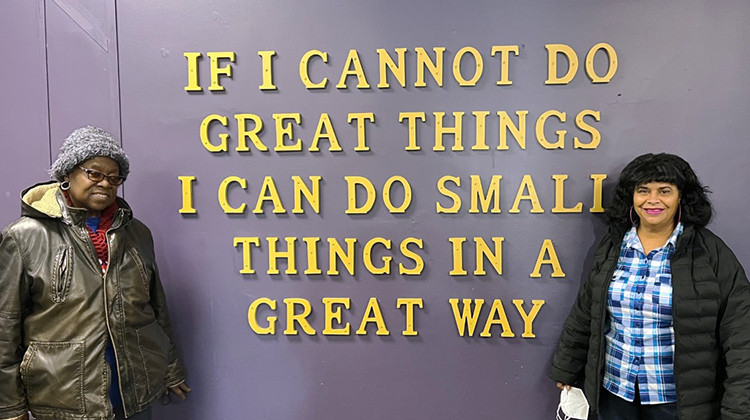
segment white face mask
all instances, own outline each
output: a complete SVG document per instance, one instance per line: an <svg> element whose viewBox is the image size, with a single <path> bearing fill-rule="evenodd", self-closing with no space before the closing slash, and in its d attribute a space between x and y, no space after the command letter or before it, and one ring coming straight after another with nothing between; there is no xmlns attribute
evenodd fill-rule
<svg viewBox="0 0 750 420"><path fill-rule="evenodd" d="M589 409L589 405L583 391L579 388L571 387L570 390L564 389L561 391L560 403L557 410L557 420L568 420L577 419L584 420L588 419Z"/></svg>

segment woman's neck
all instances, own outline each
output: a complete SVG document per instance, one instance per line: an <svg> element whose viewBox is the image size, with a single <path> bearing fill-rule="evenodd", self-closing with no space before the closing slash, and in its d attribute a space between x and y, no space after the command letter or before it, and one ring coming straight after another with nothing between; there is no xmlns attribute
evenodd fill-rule
<svg viewBox="0 0 750 420"><path fill-rule="evenodd" d="M637 229L637 234L640 240L646 254L657 248L661 247L666 244L672 233L674 231L675 225L669 225L659 228L650 228L640 225Z"/></svg>

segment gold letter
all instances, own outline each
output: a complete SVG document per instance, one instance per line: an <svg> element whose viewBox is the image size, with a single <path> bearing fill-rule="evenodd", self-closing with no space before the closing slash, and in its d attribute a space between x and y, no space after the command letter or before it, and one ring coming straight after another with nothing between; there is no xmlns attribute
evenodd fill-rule
<svg viewBox="0 0 750 420"><path fill-rule="evenodd" d="M260 90L276 90L277 88L273 83L273 76L272 57L276 55L276 51L259 51L258 54L262 59L262 77L263 83L259 87Z"/></svg>
<svg viewBox="0 0 750 420"><path fill-rule="evenodd" d="M235 52L210 52L206 54L210 59L211 80L211 84L208 91L224 91L225 89L220 83L219 75L225 75L231 78L232 76L232 69L231 64L228 64L224 67L219 67L219 61L222 59L227 59L234 63L235 59Z"/></svg>
<svg viewBox="0 0 750 420"><path fill-rule="evenodd" d="M498 324L502 326L502 332L500 336L506 338L515 336L511 329L501 300L499 299L495 299L491 308L490 313L487 319L484 330L480 334L481 337L490 337L491 335L489 331L492 325L496 325Z"/></svg>
<svg viewBox="0 0 750 420"><path fill-rule="evenodd" d="M585 66L587 74L593 83L608 83L614 75L618 66L618 60L617 55L614 49L610 44L604 43L599 43L592 47L587 54ZM604 50L609 60L608 71L604 76L598 76L595 71L594 66L594 60L595 54L600 50Z"/></svg>
<svg viewBox="0 0 750 420"><path fill-rule="evenodd" d="M221 143L217 146L211 143L209 139L208 132L211 124L217 121L226 127L228 126L228 119L224 116L216 114L211 114L204 118L200 127L200 136L203 146L210 152L215 153L228 151L227 142L230 134L224 133L220 133L219 136Z"/></svg>
<svg viewBox="0 0 750 420"><path fill-rule="evenodd" d="M453 276L467 275L467 271L463 267L463 252L462 245L466 240L466 238L454 238L452 237L447 239L452 243L453 267L449 274Z"/></svg>
<svg viewBox="0 0 750 420"><path fill-rule="evenodd" d="M434 63L427 54L423 47L416 47L415 50L417 54L417 79L414 85L416 87L426 87L425 78L425 69L427 68L430 72L433 78L440 88L443 86L443 56L445 51L445 47L434 47L433 50L436 55L436 59Z"/></svg>
<svg viewBox="0 0 750 420"><path fill-rule="evenodd" d="M486 273L484 269L484 258L486 257L493 267L498 275L502 275L502 243L505 237L492 237L494 245L494 253L490 251L490 249L482 237L474 237L476 258L476 268L473 274L476 275L485 275Z"/></svg>
<svg viewBox="0 0 750 420"><path fill-rule="evenodd" d="M574 50L566 44L549 44L544 46L548 52L548 77L544 84L568 84L574 77L578 67L578 58ZM568 72L562 77L558 78L557 63L557 55L561 53L566 56L568 63Z"/></svg>
<svg viewBox="0 0 750 420"><path fill-rule="evenodd" d="M410 237L403 240L400 245L400 250L403 256L412 260L415 264L414 268L408 269L401 263L399 263L399 275L417 275L421 274L424 268L424 262L422 257L408 248L408 245L412 243L416 244L419 249L423 249L423 240L414 237Z"/></svg>
<svg viewBox="0 0 750 420"><path fill-rule="evenodd" d="M345 252L336 238L329 238L327 239L329 246L329 268L327 272L328 275L339 275L337 264L337 260L341 261L347 270L352 275L354 275L354 246L357 240L356 238L345 238L345 242L347 245L347 251Z"/></svg>
<svg viewBox="0 0 750 420"><path fill-rule="evenodd" d="M584 121L584 116L592 116L597 122L600 121L600 112L591 110L582 110L576 117L576 126L582 130L591 134L592 138L588 144L585 144L579 141L578 137L574 137L574 148L591 149L596 149L601 140L601 135L598 130Z"/></svg>
<svg viewBox="0 0 750 420"><path fill-rule="evenodd" d="M221 181L218 191L218 201L225 214L241 214L245 212L246 204L242 203L239 207L233 207L228 203L227 192L228 188L231 183L238 183L242 189L247 189L247 180L236 176L230 176Z"/></svg>
<svg viewBox="0 0 750 420"><path fill-rule="evenodd" d="M265 297L261 297L252 302L248 310L248 322L251 328L255 333L260 335L275 334L275 329L277 317L275 316L270 316L266 318L268 322L268 327L261 327L257 320L257 313L259 305L267 305L271 310L276 311L276 301Z"/></svg>
<svg viewBox="0 0 750 420"><path fill-rule="evenodd" d="M243 263L243 267L240 271L241 274L254 274L255 270L252 268L251 251L251 245L260 246L260 241L258 237L234 237L233 245L235 248L242 243Z"/></svg>
<svg viewBox="0 0 750 420"><path fill-rule="evenodd" d="M348 185L348 207L344 214L365 214L371 210L374 204L376 197L376 192L374 186L367 178L359 176L345 176L345 179ZM365 188L367 195L366 203L360 207L357 207L357 187L359 184Z"/></svg>
<svg viewBox="0 0 750 420"><path fill-rule="evenodd" d="M414 305L418 306L419 308L423 308L423 298L397 298L396 307L399 308L402 306L405 306L405 329L402 333L403 336L417 336L418 334L414 327L415 326L414 317Z"/></svg>
<svg viewBox="0 0 750 420"><path fill-rule="evenodd" d="M526 174L523 178L516 195L513 206L508 212L511 213L520 213L519 206L521 200L525 199L529 200L532 206L530 213L542 213L544 212L539 201L531 175ZM526 189L529 194L523 194Z"/></svg>
<svg viewBox="0 0 750 420"><path fill-rule="evenodd" d="M308 275L312 275L323 274L318 265L317 252L317 244L321 239L318 237L302 237L303 241L306 243L307 255L307 268L304 272L304 274Z"/></svg>
<svg viewBox="0 0 750 420"><path fill-rule="evenodd" d="M523 338L533 338L537 337L533 333L533 322L542 306L546 302L543 300L532 300L533 306L531 310L528 314L524 312L523 305L524 301L520 299L515 299L512 301L524 321L524 332L522 335Z"/></svg>
<svg viewBox="0 0 750 420"><path fill-rule="evenodd" d="M462 117L465 112L453 112L455 127L444 127L443 122L444 112L434 112L435 120L435 144L433 148L434 151L444 151L445 149L442 143L442 136L445 134L452 134L454 137L454 144L451 149L454 151L460 151L464 150L462 143Z"/></svg>
<svg viewBox="0 0 750 420"><path fill-rule="evenodd" d="M480 312L484 302L484 299L462 299L463 307L460 313L459 311L457 298L450 298L449 302L451 306L456 324L458 332L461 337L465 336L465 331L468 327L468 335L473 336ZM474 303L474 311L471 310L471 306L472 300Z"/></svg>
<svg viewBox="0 0 750 420"><path fill-rule="evenodd" d="M476 86L476 83L482 75L483 71L483 59L477 48L466 46L457 51L453 61L453 73L455 80L459 82L459 86ZM461 73L461 60L466 53L470 53L474 57L475 65L474 74L470 80L465 79Z"/></svg>
<svg viewBox="0 0 750 420"><path fill-rule="evenodd" d="M264 181L261 187L256 204L256 206L253 211L254 214L264 214L263 205L266 201L272 202L274 207L273 212L274 214L287 213L282 203L274 181L271 176L265 176Z"/></svg>
<svg viewBox="0 0 750 420"><path fill-rule="evenodd" d="M517 127L512 121L506 111L498 111L498 115L500 118L500 141L497 150L509 150L507 143L507 131L510 131L513 137L522 150L525 150L526 144L526 117L529 111L525 110L515 111L519 121Z"/></svg>
<svg viewBox="0 0 750 420"><path fill-rule="evenodd" d="M291 122L285 125L284 124L285 120L291 119L299 125L301 121L301 115L298 113L285 113L281 114L274 114L272 115L276 122L276 147L273 149L278 152L297 151L302 151L302 144L300 139L296 139L294 144L286 145L284 141L286 137L293 140L293 127Z"/></svg>
<svg viewBox="0 0 750 420"><path fill-rule="evenodd" d="M376 49L379 57L380 78L377 87L380 88L389 88L390 86L387 79L386 68L390 69L391 73L397 80L402 87L405 87L405 70L404 59L406 48L395 48L398 58L398 65L395 63L385 49Z"/></svg>
<svg viewBox="0 0 750 420"><path fill-rule="evenodd" d="M367 147L366 136L366 121L373 122L375 121L374 113L370 112L366 113L348 113L348 124L355 120L357 121L357 146L353 149L357 152L362 152L371 150Z"/></svg>
<svg viewBox="0 0 750 420"><path fill-rule="evenodd" d="M235 118L238 124L238 145L235 151L242 152L250 151L246 138L250 138L256 148L260 151L269 151L268 147L263 144L258 134L263 130L263 123L260 117L254 114L236 114ZM254 124L254 128L248 131L246 120L248 119L252 120Z"/></svg>
<svg viewBox="0 0 750 420"><path fill-rule="evenodd" d="M553 272L552 271L551 277L565 277L565 274L562 269L551 239L545 239L541 248L533 271L530 275L530 277L535 278L541 277L540 271L542 264L551 264ZM549 258L544 257L549 254Z"/></svg>
<svg viewBox="0 0 750 420"><path fill-rule="evenodd" d="M327 86L328 78L323 78L322 82L316 83L312 82L309 76L309 62L312 57L320 57L324 63L328 63L328 56L326 52L322 52L318 50L310 50L304 54L301 60L300 59L299 70L300 78L307 89L322 89Z"/></svg>
<svg viewBox="0 0 750 420"><path fill-rule="evenodd" d="M423 112L400 112L399 115L399 123L403 122L405 118L408 122L408 144L405 150L410 151L418 151L422 149L417 143L417 136L416 121L418 118L421 122L425 122L426 114Z"/></svg>
<svg viewBox="0 0 750 420"><path fill-rule="evenodd" d="M315 336L316 332L309 323L306 318L311 313L312 309L310 302L303 298L287 298L283 300L286 305L287 311L287 327L284 332L285 335L297 335L298 332L294 325L295 321L299 324L306 334ZM303 309L302 314L296 314L295 307L297 304L301 305Z"/></svg>
<svg viewBox="0 0 750 420"><path fill-rule="evenodd" d="M266 274L279 274L278 265L278 259L282 258L287 260L287 269L285 270L285 274L297 274L295 254L296 237L286 237L285 240L287 244L287 250L283 252L277 249L278 237L266 237L269 248L268 256L269 260L269 267Z"/></svg>
<svg viewBox="0 0 750 420"><path fill-rule="evenodd" d="M566 113L553 110L548 110L541 115L537 120L536 125L536 133L537 141L546 149L560 149L564 148L566 130L559 130L555 131L558 140L554 143L547 141L545 134L545 124L547 119L551 116L557 117L561 122L565 122L566 118Z"/></svg>
<svg viewBox="0 0 750 420"><path fill-rule="evenodd" d="M325 309L325 327L323 331L323 335L350 335L350 323L348 322L344 323L344 328L334 328L333 323L334 319L339 326L342 322L342 307L337 307L334 309L333 305L343 305L347 311L350 307L350 298L342 297L344 298L337 298L325 297L322 299Z"/></svg>
<svg viewBox="0 0 750 420"><path fill-rule="evenodd" d="M564 205L564 182L569 176L565 174L556 174L551 176L555 181L555 206L551 209L552 213L581 213L583 204L579 202L571 208L566 208Z"/></svg>
<svg viewBox="0 0 750 420"><path fill-rule="evenodd" d="M198 212L193 206L193 182L197 178L194 176L178 176L178 180L182 181L181 182L182 190L182 207L177 211L181 214L194 214Z"/></svg>
<svg viewBox="0 0 750 420"><path fill-rule="evenodd" d="M370 88L365 76L363 68L361 64L359 56L356 50L351 49L348 55L346 64L342 72L339 82L335 87L339 89L347 89L346 82L349 76L356 76L358 81L357 88L360 89L365 89Z"/></svg>
<svg viewBox="0 0 750 420"><path fill-rule="evenodd" d="M480 176L478 175L471 175L471 205L469 213L479 213L479 204L481 201L482 213L488 213L491 200L493 205L489 213L500 213L499 198L500 194L499 185L502 175L493 175L489 185L487 194L485 196L483 189Z"/></svg>
<svg viewBox="0 0 750 420"><path fill-rule="evenodd" d="M329 140L330 144L329 151L334 152L338 152L342 150L337 138L329 116L327 113L321 113L318 125L311 145L308 150L312 152L318 152L319 150L318 144L321 138L325 138Z"/></svg>
<svg viewBox="0 0 750 420"><path fill-rule="evenodd" d="M473 111L472 114L475 118L475 125L476 129L475 138L475 142L471 149L474 150L489 150L489 146L487 146L486 141L486 118L489 114L489 111Z"/></svg>
<svg viewBox="0 0 750 420"><path fill-rule="evenodd" d="M403 176L394 175L387 180L383 189L383 201L385 205L392 214L397 214L404 213L411 203L412 197L412 191L409 183ZM401 184L404 190L404 198L402 204L398 207L394 206L390 198L390 193L392 186L396 181Z"/></svg>
<svg viewBox="0 0 750 420"><path fill-rule="evenodd" d="M183 89L186 91L191 92L198 91L202 91L202 88L199 84L198 62L202 55L200 52L185 52L184 55L188 62L188 85Z"/></svg>
<svg viewBox="0 0 750 420"><path fill-rule="evenodd" d="M383 256L382 258L383 266L379 268L374 266L372 259L372 250L376 244L380 244L390 251L392 242L381 237L376 237L369 240L365 245L363 252L363 263L368 271L373 274L390 274L390 263L392 259L392 256Z"/></svg>
<svg viewBox="0 0 750 420"><path fill-rule="evenodd" d="M497 52L500 52L501 65L500 68L500 79L495 83L498 85L510 85L513 83L509 78L509 53L513 52L515 56L519 56L519 47L516 45L507 45L505 46L492 46L491 52L491 56L495 56Z"/></svg>
<svg viewBox="0 0 750 420"><path fill-rule="evenodd" d="M443 195L452 199L453 204L450 208L446 208L441 205L440 202L436 202L436 213L445 213L454 214L458 212L461 206L461 198L454 192L448 189L445 185L447 181L453 182L456 186L460 187L460 177L445 175L438 180L438 191Z"/></svg>
<svg viewBox="0 0 750 420"><path fill-rule="evenodd" d="M373 322L377 325L377 330L376 334L381 336L390 334L384 321L380 307L376 298L371 297L365 310L360 326L356 332L357 335L363 335L367 334L366 327L368 323Z"/></svg>
<svg viewBox="0 0 750 420"><path fill-rule="evenodd" d="M309 176L308 178L311 184L312 190L306 186L301 177L297 176L292 176L294 187L294 203L293 214L300 214L304 213L302 206L302 196L304 195L308 203L316 214L320 214L320 186L321 176Z"/></svg>
<svg viewBox="0 0 750 420"><path fill-rule="evenodd" d="M590 213L600 213L604 212L604 208L602 206L602 188L603 180L607 178L607 174L591 174L590 177L594 182L593 195L593 205L590 209Z"/></svg>

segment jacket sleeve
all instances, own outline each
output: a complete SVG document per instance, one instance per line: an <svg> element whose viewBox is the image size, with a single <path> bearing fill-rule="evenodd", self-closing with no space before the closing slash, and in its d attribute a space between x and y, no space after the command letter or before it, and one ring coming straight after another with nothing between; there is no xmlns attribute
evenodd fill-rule
<svg viewBox="0 0 750 420"><path fill-rule="evenodd" d="M22 345L23 333L23 320L25 304L28 295L25 291L26 278L23 257L17 242L7 227L0 235L0 418L11 418L25 414L28 409L20 374L20 367L23 355Z"/></svg>
<svg viewBox="0 0 750 420"><path fill-rule="evenodd" d="M157 321L169 338L170 342L170 348L168 357L169 361L166 377L164 381L167 387L172 387L185 381L185 373L184 368L180 360L179 355L172 332L165 293L160 278L158 268L154 262L153 271L153 278L151 282L151 289L150 293L151 299L151 304L154 310ZM153 251L153 243L151 240L151 246Z"/></svg>
<svg viewBox="0 0 750 420"><path fill-rule="evenodd" d="M719 316L719 337L726 364L725 370L724 393L721 404L722 419L750 419L750 361L750 285L742 267L730 249L724 244L720 243L715 267L718 281L727 292Z"/></svg>
<svg viewBox="0 0 750 420"><path fill-rule="evenodd" d="M548 376L554 381L569 385L574 385L582 379L587 359L591 334L592 316L591 312L592 306L592 300L591 296L594 279L600 268L601 263L605 258L607 247L607 235L601 242L593 259L594 263L589 275L580 288L575 302L564 324L562 333L553 356Z"/></svg>

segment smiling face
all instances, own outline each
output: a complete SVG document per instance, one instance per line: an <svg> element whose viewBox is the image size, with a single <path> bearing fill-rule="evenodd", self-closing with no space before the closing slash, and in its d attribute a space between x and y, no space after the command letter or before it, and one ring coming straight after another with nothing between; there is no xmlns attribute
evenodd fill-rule
<svg viewBox="0 0 750 420"><path fill-rule="evenodd" d="M110 184L107 177L98 182L91 181L86 173L81 167L100 172L106 175L119 175L119 166L113 159L99 156L88 160L79 165L64 178L70 183L70 188L68 192L72 204L76 207L87 209L91 216L99 216L103 210L112 204L115 200L118 187Z"/></svg>
<svg viewBox="0 0 750 420"><path fill-rule="evenodd" d="M645 228L652 231L673 231L676 224L674 218L678 208L680 199L680 192L675 184L663 182L650 182L636 186L633 197L633 206L640 219L640 224L639 228Z"/></svg>

